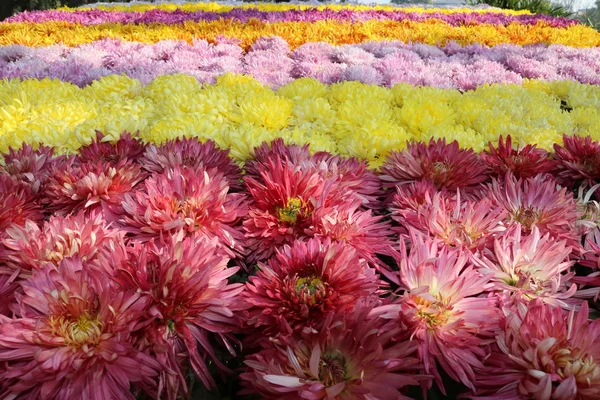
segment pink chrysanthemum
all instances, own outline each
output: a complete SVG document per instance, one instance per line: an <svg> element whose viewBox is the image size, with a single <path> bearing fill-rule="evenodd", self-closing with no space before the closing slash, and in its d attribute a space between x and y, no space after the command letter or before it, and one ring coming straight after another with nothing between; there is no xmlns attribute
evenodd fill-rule
<svg viewBox="0 0 600 400"><path fill-rule="evenodd" d="M250 278L245 295L246 300L252 307L247 324L259 328L270 336L276 336L279 332L282 322L296 330L320 325L328 313L340 314L352 310L359 301L375 296L378 289L383 284L374 270L368 266L364 260L359 257L354 249L341 243L333 243L329 240L310 239L307 243L297 241L291 246L283 246L266 264L258 263L258 273Z"/></svg>
<svg viewBox="0 0 600 400"><path fill-rule="evenodd" d="M236 193L229 193L229 180L215 170L194 169L187 167L175 167L144 181L145 190L126 195L123 204L124 214L121 222L124 229L135 235L135 240L146 241L183 230L187 236L204 235L210 238L217 237L222 248L232 257L243 250L244 234L236 226L247 213L246 194Z"/></svg>
<svg viewBox="0 0 600 400"><path fill-rule="evenodd" d="M575 229L575 225L579 215L574 198L563 188L557 185L556 181L550 176L539 175L533 178L521 179L508 175L504 181L493 180L489 195L499 206L507 211L506 224L512 224L519 223L524 233L529 233L534 225L538 227L542 234L550 233L551 237L558 240L567 240L569 245L575 250L579 247L579 238Z"/></svg>
<svg viewBox="0 0 600 400"><path fill-rule="evenodd" d="M434 193L431 203L421 206L417 211L397 209L396 213L402 216L401 221L409 228L438 239L445 245L452 248L459 248L473 252L492 246L493 238L504 230L502 222L507 212L497 207L489 198L476 201L461 201L460 194L454 199L450 199L441 193Z"/></svg>
<svg viewBox="0 0 600 400"><path fill-rule="evenodd" d="M578 190L578 195L576 199L579 213L579 217L576 225L578 233L582 238L585 247L588 241L593 240L597 243L600 241L600 203L592 198L600 186L600 184L597 184L587 190L581 185Z"/></svg>
<svg viewBox="0 0 600 400"><path fill-rule="evenodd" d="M27 220L33 221L33 223L39 223L43 220L43 215L30 185L19 181L4 173L0 173L0 240L6 237L7 229L13 225L20 226L24 226Z"/></svg>
<svg viewBox="0 0 600 400"><path fill-rule="evenodd" d="M259 393L264 399L287 399L291 400L312 399L374 399L387 400L410 399L401 394L400 390L409 385L416 385L427 377L415 375L420 365L414 355L416 347L414 342L408 340L396 342L391 339L404 333L398 328L387 330L378 319L366 320L366 311L336 316L331 315L325 320L323 326L316 332L306 331L285 337L267 344L265 349L248 357L245 362L249 368L241 376L247 388L244 393Z"/></svg>
<svg viewBox="0 0 600 400"><path fill-rule="evenodd" d="M54 168L46 185L42 202L51 211L57 215L65 216L84 210L88 213L98 210L102 212L105 218L109 221L115 220L117 215L122 213L121 204L126 194L134 190L137 184L143 180L145 176L139 165L133 164L126 161L113 165L106 162L93 162L77 164L72 159L60 168Z"/></svg>
<svg viewBox="0 0 600 400"><path fill-rule="evenodd" d="M112 165L117 165L124 162L137 162L144 152L146 146L138 139L134 137L128 132L123 132L117 141L113 143L106 141L103 133L96 131L96 138L88 145L81 147L78 151L77 159L82 163L95 162L99 162L108 163Z"/></svg>
<svg viewBox="0 0 600 400"><path fill-rule="evenodd" d="M352 199L355 195L351 191L341 190L334 181L324 179L319 173L312 170L303 170L284 162L279 158L258 165L262 183L252 178L245 178L247 188L253 200L247 216L243 223L246 234L249 251L248 261L253 262L269 258L274 252L276 247L292 243L295 239L311 238L312 215L318 208L327 207L343 204L343 200Z"/></svg>
<svg viewBox="0 0 600 400"><path fill-rule="evenodd" d="M312 217L311 235L317 238L328 239L346 244L354 249L359 257L366 260L372 266L383 272L388 267L378 259L377 254L384 255L390 255L395 254L393 250L392 232L390 224L380 216L373 215L371 210L364 211L359 208L361 204L359 200L352 202L348 202L330 207L317 208Z"/></svg>
<svg viewBox="0 0 600 400"><path fill-rule="evenodd" d="M363 206L373 208L378 206L377 198L381 193L381 183L377 175L367 168L367 163L353 158L345 158L325 152L318 152L311 156L308 146L286 145L282 139L277 139L268 144L265 142L254 149L254 159L246 162L245 170L248 176L262 183L260 165L264 166L274 159L279 158L291 166L305 170L312 170L321 174L324 179L331 179L353 191L363 200Z"/></svg>
<svg viewBox="0 0 600 400"><path fill-rule="evenodd" d="M154 359L139 351L133 346L132 333L139 329L140 320L148 304L142 294L120 289L109 279L93 279L88 268L76 259L65 259L58 267L48 266L36 272L31 279L21 283L24 294L18 297L18 318L0 322L0 361L4 367L0 372L0 379L3 383L0 397L7 399L33 400L42 399L136 399L130 390L132 383L153 393L154 382L159 366Z"/></svg>
<svg viewBox="0 0 600 400"><path fill-rule="evenodd" d="M137 242L132 246L127 246L122 242L102 253L94 263L99 270L107 272L125 288L147 293L151 300L141 321L147 321L141 342L162 365L159 388L164 388L167 399L175 399L178 394L187 392L186 379L188 364L205 386L210 387L216 384L207 367L206 356L222 370L227 370L216 355L211 339L218 338L233 352L229 333L241 327L241 315L238 311L245 307L239 295L244 289L243 284L228 284L228 278L237 272L239 268L227 268L228 258L218 252L217 239L209 240L204 237L185 238L182 232L170 237L160 246L156 246L153 241L143 244Z"/></svg>
<svg viewBox="0 0 600 400"><path fill-rule="evenodd" d="M18 281L18 270L13 270L6 268L0 264L0 315L10 316L12 313L11 307L15 301L15 292L19 286Z"/></svg>
<svg viewBox="0 0 600 400"><path fill-rule="evenodd" d="M445 188L451 191L458 189L466 191L477 188L479 184L487 180L486 166L473 150L460 149L457 141L447 144L443 138L435 142L432 138L429 144L418 142L409 143L405 150L391 153L386 162L381 168L381 179L386 187L393 187L400 184L422 180L430 180L438 188Z"/></svg>
<svg viewBox="0 0 600 400"><path fill-rule="evenodd" d="M489 174L494 177L498 178L502 178L509 172L518 178L527 178L552 171L555 167L555 162L551 160L548 152L533 145L529 144L520 149L513 148L511 136L508 135L505 141L501 135L496 148L490 141L489 146L489 150L484 150L481 154L482 161L487 165Z"/></svg>
<svg viewBox="0 0 600 400"><path fill-rule="evenodd" d="M197 138L180 138L169 141L159 146L153 145L149 145L140 161L144 169L152 173L162 173L169 169L180 167L189 167L196 170L202 168L206 170L217 169L229 182L230 188L238 190L243 186L240 181L241 177L241 170L229 156L229 151L217 148L214 142L210 140L201 143Z"/></svg>
<svg viewBox="0 0 600 400"><path fill-rule="evenodd" d="M495 285L492 290L506 296L505 303L509 305L513 301L528 301L535 298L539 298L546 303L565 308L569 307L568 299L576 293L578 287L570 281L574 274L570 270L573 263L568 260L572 249L566 245L566 241L557 241L551 238L549 234L541 235L539 229L534 225L529 235L523 235L521 227L517 224L495 241L493 255L487 258L480 258L474 262L485 271L491 271L493 275L492 281Z"/></svg>
<svg viewBox="0 0 600 400"><path fill-rule="evenodd" d="M84 262L92 261L106 244L118 237L118 231L110 228L99 213L88 217L83 211L75 216L60 217L58 216L52 217L41 228L30 220L22 227L15 226L7 230L7 235L3 242L4 250L0 249L0 256L12 270L20 270L21 276L26 276L48 264L58 266L64 258L76 257Z"/></svg>
<svg viewBox="0 0 600 400"><path fill-rule="evenodd" d="M555 156L558 161L557 167L558 171L557 175L560 182L569 187L584 182L588 187L600 182L600 143L594 140L590 137L584 137L563 135L563 147L557 144L554 145L555 152Z"/></svg>
<svg viewBox="0 0 600 400"><path fill-rule="evenodd" d="M600 398L600 345L600 320L588 321L588 306L585 302L579 311L572 310L568 314L562 309L534 300L525 308L521 307L504 311L507 315L500 324L501 330L497 337L497 344L486 362L485 368L479 371L476 383L476 396L469 396L473 399L488 400L527 400L532 399L591 400Z"/></svg>
<svg viewBox="0 0 600 400"><path fill-rule="evenodd" d="M23 143L22 148L15 150L11 148L7 154L4 154L4 165L0 165L0 173L4 172L14 178L30 185L33 193L39 193L46 181L50 173L53 166L58 162L62 161L64 157L53 157L54 149L50 147L41 146L35 151L30 145Z"/></svg>
<svg viewBox="0 0 600 400"><path fill-rule="evenodd" d="M482 293L490 288L490 275L482 274L469 264L467 255L459 250L439 249L439 242L414 233L411 233L411 252L407 255L406 246L401 241L400 279L406 291L401 298L390 304L375 308L370 314L392 320L393 325L405 325L419 345L419 356L424 363L424 372L433 374L439 386L443 391L443 386L436 362L452 378L473 389L474 369L482 367L482 361L487 354L486 345L494 334L499 316L496 299L492 297L483 297Z"/></svg>

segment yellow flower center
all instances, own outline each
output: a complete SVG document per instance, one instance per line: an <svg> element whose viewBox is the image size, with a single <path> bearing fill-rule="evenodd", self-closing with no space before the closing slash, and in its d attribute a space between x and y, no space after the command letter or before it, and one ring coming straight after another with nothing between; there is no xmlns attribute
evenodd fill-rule
<svg viewBox="0 0 600 400"><path fill-rule="evenodd" d="M530 229L532 225L536 223L539 217L539 213L535 211L531 206L527 208L519 208L514 215L513 218L515 221L521 223L525 228Z"/></svg>
<svg viewBox="0 0 600 400"><path fill-rule="evenodd" d="M451 314L451 310L448 310L441 302L432 302L419 296L412 296L412 299L417 306L417 316L430 327L433 327L446 324L450 318Z"/></svg>
<svg viewBox="0 0 600 400"><path fill-rule="evenodd" d="M297 222L298 214L303 210L303 204L302 199L297 197L288 199L286 206L278 209L278 213L280 221L285 223L294 224Z"/></svg>
<svg viewBox="0 0 600 400"><path fill-rule="evenodd" d="M296 283L296 291L299 295L302 292L306 292L311 296L315 294L315 293L324 289L324 285L322 280L318 278L314 277L306 277L304 278L299 278Z"/></svg>
<svg viewBox="0 0 600 400"><path fill-rule="evenodd" d="M75 320L64 317L50 317L50 324L53 334L56 336L64 338L65 344L78 347L87 344L95 345L99 343L103 328L103 324L95 318L91 318L88 314L82 314Z"/></svg>
<svg viewBox="0 0 600 400"><path fill-rule="evenodd" d="M344 382L346 379L346 370L344 357L338 353L324 353L321 357L319 365L319 378L324 385L328 387Z"/></svg>

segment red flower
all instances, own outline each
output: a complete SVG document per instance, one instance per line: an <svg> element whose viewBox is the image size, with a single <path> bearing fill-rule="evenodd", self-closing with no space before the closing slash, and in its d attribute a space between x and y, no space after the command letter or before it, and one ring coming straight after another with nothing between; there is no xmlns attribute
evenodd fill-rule
<svg viewBox="0 0 600 400"><path fill-rule="evenodd" d="M600 182L600 143L589 137L570 136L564 135L563 140L564 148L557 144L554 145L555 152L555 156L558 161L557 167L558 171L557 176L561 183L569 187L575 186L582 182L590 186Z"/></svg>
<svg viewBox="0 0 600 400"><path fill-rule="evenodd" d="M42 221L43 215L30 185L19 181L4 173L0 173L0 240L6 237L7 233L7 229L13 225L20 226L25 226L27 220L33 221L31 222L38 224Z"/></svg>
<svg viewBox="0 0 600 400"><path fill-rule="evenodd" d="M416 385L429 377L415 374L420 366L414 355L416 348L413 341L396 342L391 339L403 332L399 329L387 330L380 319L366 319L367 310L335 317L329 316L318 331L304 331L271 342L261 351L248 357L245 362L249 369L241 375L247 388L241 393L259 393L261 398L298 400L305 399L377 399L386 400L409 399L401 394L400 390L409 385Z"/></svg>
<svg viewBox="0 0 600 400"><path fill-rule="evenodd" d="M208 170L217 169L228 181L229 186L234 190L238 190L242 188L241 177L241 172L239 167L229 156L229 151L217 148L214 142L210 140L201 143L197 138L183 138L169 141L161 145L157 146L152 144L148 146L140 162L145 170L155 174L164 172L169 169L189 167L195 170L203 169Z"/></svg>
<svg viewBox="0 0 600 400"><path fill-rule="evenodd" d="M246 178L246 186L253 200L246 218L243 223L246 234L249 251L248 261L252 263L269 258L274 252L277 247L286 244L291 244L294 240L312 237L312 217L316 210L323 207L332 207L353 199L356 195L350 190L342 189L334 181L324 179L318 172L297 168L277 158L266 163L258 166L261 176L262 183L252 178Z"/></svg>
<svg viewBox="0 0 600 400"><path fill-rule="evenodd" d="M551 160L550 155L547 151L538 148L534 145L529 144L520 149L513 148L512 143L511 136L507 135L505 142L501 135L496 148L491 142L488 145L490 150L484 150L481 154L482 161L487 165L489 173L492 177L503 178L509 172L518 178L527 178L536 176L536 175L550 172L555 168L556 162Z"/></svg>
<svg viewBox="0 0 600 400"><path fill-rule="evenodd" d="M457 140L447 145L444 139L436 141L432 139L429 144L414 142L410 143L406 149L399 152L392 152L385 163L381 168L381 174L380 178L384 183L385 187L392 188L400 184L422 180L429 180L439 189L443 188L453 191L460 189L467 191L477 188L479 184L487 180L486 166L473 150L460 149Z"/></svg>
<svg viewBox="0 0 600 400"><path fill-rule="evenodd" d="M23 143L22 149L17 150L9 149L9 153L4 154L4 165L0 165L0 173L3 172L18 180L30 185L33 193L39 193L46 181L50 173L53 166L62 161L65 157L53 157L54 148L41 146L35 151L30 145Z"/></svg>
<svg viewBox="0 0 600 400"><path fill-rule="evenodd" d="M123 132L120 137L116 142L112 143L106 140L104 135L100 131L96 131L96 139L91 142L91 144L81 147L78 151L77 159L82 163L94 162L101 162L113 165L117 165L123 162L138 162L146 147L140 140L134 137L129 132Z"/></svg>
<svg viewBox="0 0 600 400"><path fill-rule="evenodd" d="M285 245L265 264L259 262L257 275L251 277L244 294L247 302L253 306L247 324L257 327L270 336L277 336L282 322L296 330L320 325L328 313L340 314L352 310L359 301L375 296L378 289L383 283L379 280L375 270L371 269L358 255L354 249L341 243L333 243L329 240L312 239L307 242L296 241L292 246Z"/></svg>

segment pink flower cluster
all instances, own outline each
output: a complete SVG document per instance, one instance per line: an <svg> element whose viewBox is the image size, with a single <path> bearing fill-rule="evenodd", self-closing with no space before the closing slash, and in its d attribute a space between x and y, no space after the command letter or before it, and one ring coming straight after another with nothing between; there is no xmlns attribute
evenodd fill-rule
<svg viewBox="0 0 600 400"><path fill-rule="evenodd" d="M275 88L302 77L312 77L326 84L351 80L371 84L390 86L400 83L470 90L487 83L521 83L524 78L551 80L569 79L583 83L600 84L600 52L597 48L581 49L557 45L535 45L529 46L501 45L494 47L475 45L463 47L451 43L444 47L388 41L339 46L322 43L307 43L292 51L287 43L279 37L258 39L247 53L229 38L214 45L200 40L191 45L182 41L162 41L156 44L145 44L107 39L71 48L60 45L36 48L15 45L0 48L0 78L55 78L84 86L104 76L123 73L147 83L159 75L179 73L190 74L202 82L213 83L217 77L227 72L249 74L265 84Z"/></svg>
<svg viewBox="0 0 600 400"><path fill-rule="evenodd" d="M600 321L589 319L600 294L600 205L596 191L600 184L600 143L587 138L565 136L552 154L532 146L514 149L509 136L480 154L443 140L408 144L405 150L391 154L379 172L369 170L364 162L277 141L254 148L254 157L241 168L210 141L174 140L161 145L145 144L126 132L116 143L107 143L100 132L96 140L75 155L57 157L49 147L11 149L0 165L0 397L15 399L134 399L139 395L171 399L189 395L195 385L211 389L229 377L238 377L234 395L279 399L411 399L435 386L443 392L475 399L594 399L600 397Z"/></svg>

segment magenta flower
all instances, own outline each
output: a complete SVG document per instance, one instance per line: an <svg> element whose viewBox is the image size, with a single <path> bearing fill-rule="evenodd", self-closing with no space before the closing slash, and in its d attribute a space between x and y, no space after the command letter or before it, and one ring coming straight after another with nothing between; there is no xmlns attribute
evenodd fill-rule
<svg viewBox="0 0 600 400"><path fill-rule="evenodd" d="M186 379L188 364L204 385L210 388L215 384L207 365L207 357L221 369L228 371L216 355L211 338L218 338L232 352L231 338L229 333L241 327L241 314L244 304L239 297L244 288L242 284L228 284L227 279L237 272L239 268L227 268L229 259L218 251L217 238L209 240L205 237L184 238L184 232L167 237L166 241L159 246L152 241L145 244L137 242L128 247L122 242L103 252L93 263L97 270L114 277L123 288L146 293L150 300L140 321L145 322L140 346L146 347L162 366L159 387L165 390L169 400L187 392Z"/></svg>
<svg viewBox="0 0 600 400"><path fill-rule="evenodd" d="M438 188L445 188L452 191L459 189L467 191L475 189L483 182L487 180L486 166L473 150L464 150L459 148L458 142L447 143L443 138L435 142L432 138L429 144L418 142L409 143L406 149L399 152L392 152L385 163L381 168L381 179L387 187L393 187L400 184L423 180L429 180Z"/></svg>
<svg viewBox="0 0 600 400"><path fill-rule="evenodd" d="M556 306L568 308L574 304L568 300L577 292L577 286L571 282L574 274L571 270L573 263L568 260L572 249L566 245L566 241L558 241L550 237L549 233L542 236L539 229L534 225L529 235L523 235L521 227L517 224L511 228L500 238L495 241L493 254L488 258L478 258L475 262L485 272L492 272L494 285L492 290L500 294L506 304L510 304L514 301L525 302L538 298L544 302Z"/></svg>
<svg viewBox="0 0 600 400"><path fill-rule="evenodd" d="M571 310L568 314L562 309L534 300L525 308L505 310L506 315L500 323L501 330L497 336L497 344L494 348L483 369L479 370L476 382L476 395L469 398L485 400L574 399L595 399L600 397L600 348L597 344L600 340L600 320L588 321L588 305L584 302L579 311Z"/></svg>
<svg viewBox="0 0 600 400"><path fill-rule="evenodd" d="M293 166L277 157L267 163L258 165L262 183L252 178L245 178L247 188L253 201L249 209L248 215L243 223L249 250L248 261L251 263L269 258L274 252L276 247L291 243L297 239L304 239L312 237L312 217L316 210L323 207L329 207L344 203L344 199L352 198L354 194L347 190L341 190L334 181L325 179L318 173L311 169L305 170Z"/></svg>
<svg viewBox="0 0 600 400"><path fill-rule="evenodd" d="M46 146L40 146L37 150L33 150L32 146L24 143L21 149L15 150L11 148L8 153L3 155L4 159L4 165L0 165L0 173L4 172L14 178L30 185L33 193L39 193L47 180L53 166L58 162L62 161L64 157L53 157L54 149Z"/></svg>
<svg viewBox="0 0 600 400"><path fill-rule="evenodd" d="M93 162L76 164L72 158L69 162L59 168L54 167L47 183L43 195L42 203L46 205L48 210L58 215L63 216L74 214L82 210L91 213L95 211L101 211L105 219L113 222L122 211L121 204L127 194L135 189L137 184L146 178L139 165L129 163L125 160L113 165L107 162Z"/></svg>
<svg viewBox="0 0 600 400"><path fill-rule="evenodd" d="M27 221L24 227L14 226L8 229L4 241L4 252L0 247L0 255L12 270L20 270L20 276L28 276L33 272L42 268L49 263L57 267L63 259L76 257L83 262L88 262L94 259L105 246L120 236L117 230L110 228L99 213L88 216L82 211L76 215L64 217L56 216L50 218L41 228L32 221Z"/></svg>
<svg viewBox="0 0 600 400"><path fill-rule="evenodd" d="M122 290L110 278L94 279L88 267L75 258L62 261L58 267L48 266L36 272L32 278L22 283L23 294L17 298L18 318L2 320L0 324L0 361L4 367L0 371L0 379L3 383L3 397L17 399L58 399L75 398L136 399L131 392L132 385L146 390L151 395L155 394L155 380L159 366L153 358L135 349L132 337L139 328L142 317L148 305L146 298L140 293Z"/></svg>
<svg viewBox="0 0 600 400"><path fill-rule="evenodd" d="M575 225L579 215L575 200L565 188L558 186L555 180L549 176L539 175L533 178L521 179L508 175L504 181L494 180L490 188L490 197L507 212L506 221L507 225L519 223L524 233L530 233L534 225L538 227L542 235L549 233L555 240L567 240L567 244L575 250L579 248L579 237L576 232Z"/></svg>
<svg viewBox="0 0 600 400"><path fill-rule="evenodd" d="M229 151L217 148L214 142L210 140L201 143L197 138L182 138L165 142L164 144L157 146L152 144L147 147L143 156L140 160L143 168L152 173L162 173L169 169L188 167L197 170L201 168L206 170L217 169L229 182L229 186L234 189L240 189L242 185L240 181L241 177L241 170L229 156Z"/></svg>
<svg viewBox="0 0 600 400"><path fill-rule="evenodd" d="M99 162L108 163L115 166L124 162L138 162L138 160L144 152L146 146L138 139L127 132L123 132L117 141L113 143L108 142L105 136L100 131L96 131L96 137L89 145L83 146L78 150L77 158L81 163L94 162Z"/></svg>
<svg viewBox="0 0 600 400"><path fill-rule="evenodd" d="M490 175L497 178L503 178L509 172L513 174L516 178L528 178L533 177L539 174L549 173L555 168L556 162L551 160L548 152L533 145L529 144L520 149L513 148L511 135L508 135L505 141L501 135L496 148L490 141L489 146L489 150L484 150L481 154L482 161L487 165Z"/></svg>
<svg viewBox="0 0 600 400"><path fill-rule="evenodd" d="M246 388L242 393L257 393L266 399L288 399L292 400L311 399L378 399L385 400L410 399L401 394L400 390L410 385L417 385L429 377L416 375L420 365L414 354L416 349L415 343L407 340L398 342L391 340L404 332L399 328L388 330L379 319L366 320L366 312L355 311L351 314L327 317L319 331L304 331L268 343L263 350L248 357L245 362L249 369L241 375Z"/></svg>
<svg viewBox="0 0 600 400"><path fill-rule="evenodd" d="M187 236L201 235L218 238L220 246L231 258L243 251L244 235L237 226L246 213L246 195L239 193L229 193L229 180L215 170L193 169L189 167L175 167L144 181L145 190L126 195L123 204L124 213L121 221L123 229L135 235L134 240L145 241L165 235L173 235L182 229Z"/></svg>
<svg viewBox="0 0 600 400"><path fill-rule="evenodd" d="M438 369L438 365L453 379L459 381L470 388L474 388L475 369L483 366L482 362L487 354L486 344L493 335L498 323L499 313L496 298L481 295L491 287L489 274L483 274L469 264L467 254L459 250L451 250L445 247L440 248L440 242L412 232L410 238L411 252L407 253L405 244L401 240L401 250L399 278L406 291L398 300L374 309L370 314L388 319L396 326L406 326L418 346L418 354L423 363L425 373L434 375L437 384L444 391L444 387Z"/></svg>
<svg viewBox="0 0 600 400"><path fill-rule="evenodd" d="M569 187L584 182L588 187L600 182L600 143L594 140L590 137L584 137L563 135L563 147L557 144L554 145L556 159L558 160L557 168L559 181Z"/></svg>
<svg viewBox="0 0 600 400"><path fill-rule="evenodd" d="M271 336L277 336L281 329L282 323L298 331L307 328L318 327L328 313L341 314L350 311L362 300L377 297L377 292L382 283L375 272L350 246L325 240L311 239L306 242L295 241L291 246L285 245L265 264L259 262L257 275L251 277L244 295L247 302L252 305L248 324Z"/></svg>
<svg viewBox="0 0 600 400"><path fill-rule="evenodd" d="M24 226L28 220L36 224L40 223L43 219L43 215L30 185L17 180L5 173L0 173L0 240L6 237L7 229L14 225L19 226Z"/></svg>

